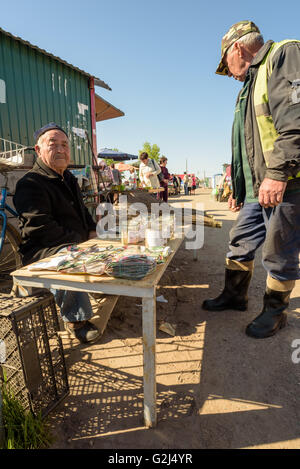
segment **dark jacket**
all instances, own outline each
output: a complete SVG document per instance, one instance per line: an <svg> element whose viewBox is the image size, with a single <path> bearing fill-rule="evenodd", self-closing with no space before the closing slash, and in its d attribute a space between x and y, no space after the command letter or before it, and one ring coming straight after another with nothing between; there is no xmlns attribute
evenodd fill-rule
<svg viewBox="0 0 300 469"><path fill-rule="evenodd" d="M170 178L170 176L167 168L163 166L160 166L161 172L163 174L163 178L167 180L171 179ZM164 182L162 179L160 182L160 186L165 188L165 190L168 186L168 182Z"/></svg>
<svg viewBox="0 0 300 469"><path fill-rule="evenodd" d="M20 249L24 265L31 263L55 253L60 249L65 246L86 241L91 231L96 229L96 225L84 204L77 181L70 171L66 170L63 177L51 169L38 158L33 169L18 181L13 201L19 216L22 241Z"/></svg>
<svg viewBox="0 0 300 469"><path fill-rule="evenodd" d="M247 104L245 123L245 141L249 165L251 170L254 196L258 197L259 187L265 177L281 181L287 181L289 176L295 176L300 170L300 102L295 104L291 102L291 94L293 90L293 81L300 78L300 43L294 42L283 45L274 55L272 62L272 73L268 81L268 89L269 105L275 127L279 135L275 142L273 151L267 169L264 159L255 114L253 92L258 69L274 41L267 41L255 56L248 70L251 78L251 87ZM288 180L287 190L300 187L300 178ZM235 174L234 165L232 164L233 195L236 199Z"/></svg>

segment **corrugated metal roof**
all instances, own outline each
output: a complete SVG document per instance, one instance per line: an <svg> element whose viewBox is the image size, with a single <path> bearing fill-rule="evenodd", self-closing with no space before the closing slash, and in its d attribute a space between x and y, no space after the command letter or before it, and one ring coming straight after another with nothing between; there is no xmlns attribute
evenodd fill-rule
<svg viewBox="0 0 300 469"><path fill-rule="evenodd" d="M82 74L89 77L93 77L95 80L95 85L102 87L111 91L111 89L108 84L107 84L99 78L95 77L65 61L58 57L42 49L35 45L32 45L30 42L26 41L19 37L15 36L12 34L0 28L0 32L13 39L20 42L25 45L51 58L56 60L64 65L65 65Z"/></svg>

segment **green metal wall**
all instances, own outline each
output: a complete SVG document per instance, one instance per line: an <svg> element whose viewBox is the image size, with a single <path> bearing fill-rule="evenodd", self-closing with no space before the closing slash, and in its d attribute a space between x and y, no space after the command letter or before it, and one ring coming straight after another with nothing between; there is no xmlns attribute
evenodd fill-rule
<svg viewBox="0 0 300 469"><path fill-rule="evenodd" d="M92 164L92 154L83 131L87 130L91 142L91 123L90 106L89 77L63 64L16 39L10 37L0 32L0 137L25 145L34 146L33 132L47 123L54 121L65 129L69 135L71 147L71 159L74 164Z"/></svg>

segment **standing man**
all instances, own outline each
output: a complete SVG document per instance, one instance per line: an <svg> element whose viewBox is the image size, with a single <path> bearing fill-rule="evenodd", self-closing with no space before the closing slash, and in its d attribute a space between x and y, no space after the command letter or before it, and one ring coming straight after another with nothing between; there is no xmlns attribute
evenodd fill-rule
<svg viewBox="0 0 300 469"><path fill-rule="evenodd" d="M173 184L175 195L178 195L179 191L178 186L179 186L177 178L175 174L173 174L172 177Z"/></svg>
<svg viewBox="0 0 300 469"><path fill-rule="evenodd" d="M113 185L117 185L117 186L122 184L121 175L120 171L116 168L114 163L111 163L110 166L112 177Z"/></svg>
<svg viewBox="0 0 300 469"><path fill-rule="evenodd" d="M287 40L275 43L271 40L265 43L257 26L252 21L242 21L233 25L222 39L221 60L216 73L234 78L243 83L236 105L232 137L232 175L233 193L229 199L229 207L231 211L240 213L230 233L229 251L226 258L225 286L222 292L217 298L204 301L203 308L210 311L221 311L229 309L246 310L248 302L247 293L252 274L255 253L259 246L263 244L263 265L267 272L267 278L262 311L246 328L246 335L257 338L265 338L273 335L286 324L286 315L283 311L288 307L290 295L296 280L300 278L299 265L300 239L300 43L296 40Z"/></svg>
<svg viewBox="0 0 300 469"><path fill-rule="evenodd" d="M178 182L178 194L182 193L181 192L181 186L182 182L181 178L177 175L175 176Z"/></svg>
<svg viewBox="0 0 300 469"><path fill-rule="evenodd" d="M54 254L63 248L73 244L83 242L96 236L96 226L84 204L77 180L67 168L70 162L70 150L68 137L64 130L54 123L50 123L35 132L35 148L38 158L32 170L27 173L17 184L14 199L14 204L19 215L22 240L20 250L24 265L34 262ZM67 329L73 337L84 343L96 340L100 334L94 325L88 321L92 316L92 307L87 293L71 291L51 290L59 307Z"/></svg>
<svg viewBox="0 0 300 469"><path fill-rule="evenodd" d="M122 183L121 175L120 171L116 168L114 163L111 163L110 165L110 169L112 177L112 181L113 185L118 186L120 186ZM119 198L119 194L120 193L116 192L114 193L113 194L113 203L118 203Z"/></svg>
<svg viewBox="0 0 300 469"><path fill-rule="evenodd" d="M186 172L184 172L183 180L184 188L184 193L185 195L189 195L188 187L189 179L189 178Z"/></svg>

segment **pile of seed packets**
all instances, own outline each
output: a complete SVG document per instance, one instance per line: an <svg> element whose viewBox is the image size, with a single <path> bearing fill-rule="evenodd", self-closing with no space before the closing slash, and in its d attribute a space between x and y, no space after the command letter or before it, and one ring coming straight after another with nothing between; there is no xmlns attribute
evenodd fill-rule
<svg viewBox="0 0 300 469"><path fill-rule="evenodd" d="M28 267L31 270L50 270L65 273L83 273L95 275L102 275L105 271L106 263L116 255L124 250L123 246L118 247L110 245L108 246L100 246L96 244L86 248L80 248L76 245L70 246L64 250L60 251L59 255L54 257L48 261L47 260L35 263Z"/></svg>
<svg viewBox="0 0 300 469"><path fill-rule="evenodd" d="M103 275L105 273L111 276L137 280L144 277L154 271L157 264L164 263L171 252L170 247L152 248L147 248L144 246L115 246L111 245L105 246L100 246L96 244L85 248L81 248L76 245L70 246L60 251L57 256L52 257L50 260L43 260L28 266L28 270L50 270L63 273L78 274Z"/></svg>

